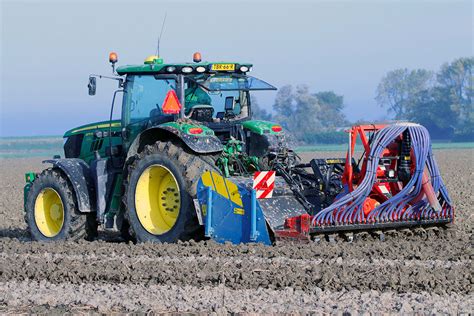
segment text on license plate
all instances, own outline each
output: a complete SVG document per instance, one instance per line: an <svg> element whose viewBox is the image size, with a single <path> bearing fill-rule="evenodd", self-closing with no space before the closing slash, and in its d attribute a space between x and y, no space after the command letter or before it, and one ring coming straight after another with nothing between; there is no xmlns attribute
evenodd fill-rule
<svg viewBox="0 0 474 316"><path fill-rule="evenodd" d="M211 69L211 70L220 71L234 71L235 69L235 64L212 64Z"/></svg>

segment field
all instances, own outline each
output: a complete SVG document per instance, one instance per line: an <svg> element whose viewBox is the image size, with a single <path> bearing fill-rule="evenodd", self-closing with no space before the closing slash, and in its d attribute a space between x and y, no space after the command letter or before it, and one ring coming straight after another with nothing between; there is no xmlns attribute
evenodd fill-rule
<svg viewBox="0 0 474 316"><path fill-rule="evenodd" d="M456 223L448 230L409 233L401 232L387 236L384 243L368 235L351 243L338 241L334 244L324 242L309 244L280 243L272 247L251 244L237 246L216 244L212 242L190 242L171 245L145 244L137 245L107 241L43 244L28 241L22 206L23 175L26 171L43 169L39 158L0 159L0 313L14 312L58 313L109 312L175 312L304 313L308 312L395 313L470 313L474 310L472 248L474 189L474 149L459 149L436 149L435 155L456 208ZM337 152L325 153L301 154L306 158L313 156L340 156Z"/></svg>

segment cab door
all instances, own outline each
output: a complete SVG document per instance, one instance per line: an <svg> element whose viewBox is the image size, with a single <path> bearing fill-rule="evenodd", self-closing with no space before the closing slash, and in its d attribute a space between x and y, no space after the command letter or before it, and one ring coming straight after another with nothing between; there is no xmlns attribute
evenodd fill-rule
<svg viewBox="0 0 474 316"><path fill-rule="evenodd" d="M137 136L143 131L149 128L175 119L175 115L163 113L162 107L168 93L173 89L176 93L177 85L176 76L150 75L128 75L125 84L125 89L122 114L122 127L123 143L125 151L127 151Z"/></svg>

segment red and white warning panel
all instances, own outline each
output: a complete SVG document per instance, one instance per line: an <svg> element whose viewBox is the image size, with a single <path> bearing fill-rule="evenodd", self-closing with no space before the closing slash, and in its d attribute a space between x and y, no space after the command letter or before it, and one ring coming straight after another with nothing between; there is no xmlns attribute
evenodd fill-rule
<svg viewBox="0 0 474 316"><path fill-rule="evenodd" d="M253 189L256 190L256 195L257 199L271 198L273 193L275 182L275 171L260 171L254 173L253 185Z"/></svg>

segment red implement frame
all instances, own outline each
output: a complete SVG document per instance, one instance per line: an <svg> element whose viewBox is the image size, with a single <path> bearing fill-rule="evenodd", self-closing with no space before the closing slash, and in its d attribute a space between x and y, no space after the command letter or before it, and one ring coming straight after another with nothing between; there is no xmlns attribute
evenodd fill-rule
<svg viewBox="0 0 474 316"><path fill-rule="evenodd" d="M349 147L347 152L346 159L345 168L342 180L344 185L348 185L349 191L353 191L353 186L354 180L358 182L364 177L366 170L366 160L364 160L360 173L357 176L358 179L354 179L354 175L352 163L352 159L354 155L355 147L358 135L360 137L366 156L370 153L370 147L369 140L367 136L367 132L375 132L387 126L388 125L382 124L373 124L371 125L358 125L354 126L348 131L349 135Z"/></svg>
<svg viewBox="0 0 474 316"><path fill-rule="evenodd" d="M411 227L437 225L449 223L453 220L445 217L441 218L421 219L412 218L408 221L392 221L374 224L365 222L352 225L352 220L350 225L322 226L312 226L311 222L314 217L308 214L304 214L299 216L287 218L283 229L274 232L277 239L288 239L309 240L312 233L321 234L352 231L386 229L390 229L402 227ZM364 178L371 149L369 141L369 133L374 133L381 129L385 128L387 124L375 124L371 125L357 125L348 130L349 136L349 142L344 171L342 178L343 186L344 184L351 193L359 185ZM400 149L398 140L384 150L381 157L391 162L380 165L377 171L377 180L372 189L372 193L368 196L364 205L364 213L372 211L379 204L384 202L400 191L403 185L399 181L393 180L397 178L397 170L398 158L400 155ZM413 202L415 203L426 194L433 208L438 201L425 172L423 182L423 190L417 198ZM355 171L351 161L354 156L356 144L358 138L360 138L364 151L364 155L361 168ZM386 172L392 172L392 176L388 177ZM402 135L399 136L401 141Z"/></svg>

